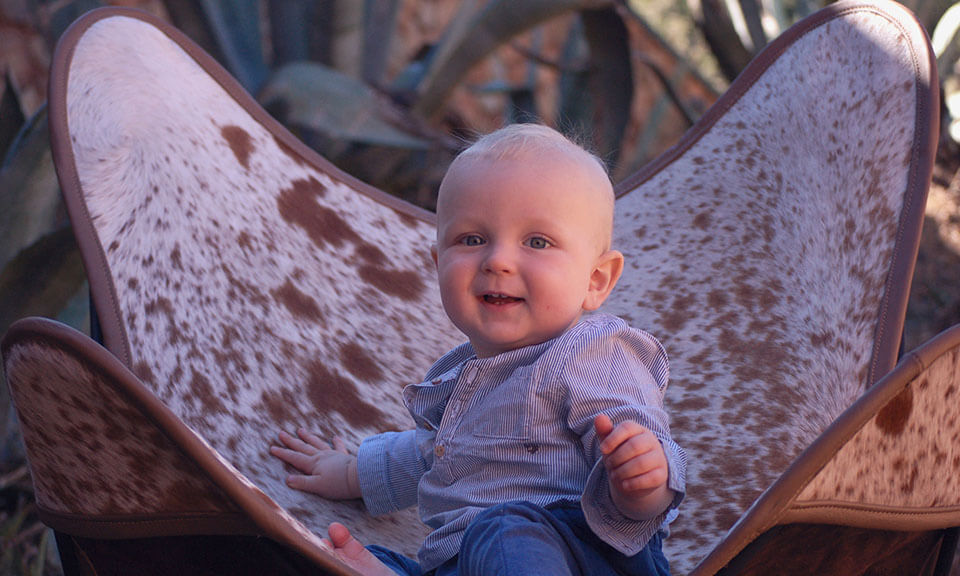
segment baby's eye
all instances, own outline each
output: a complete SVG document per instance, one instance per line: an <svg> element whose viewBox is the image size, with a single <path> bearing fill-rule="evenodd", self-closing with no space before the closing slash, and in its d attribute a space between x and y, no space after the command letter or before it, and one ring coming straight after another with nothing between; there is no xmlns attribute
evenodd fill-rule
<svg viewBox="0 0 960 576"><path fill-rule="evenodd" d="M459 243L466 246L477 246L481 245L485 242L482 237L478 235L466 235L459 240Z"/></svg>
<svg viewBox="0 0 960 576"><path fill-rule="evenodd" d="M550 242L546 239L542 237L533 237L527 240L527 245L532 248L540 250L540 249L544 249L550 246Z"/></svg>

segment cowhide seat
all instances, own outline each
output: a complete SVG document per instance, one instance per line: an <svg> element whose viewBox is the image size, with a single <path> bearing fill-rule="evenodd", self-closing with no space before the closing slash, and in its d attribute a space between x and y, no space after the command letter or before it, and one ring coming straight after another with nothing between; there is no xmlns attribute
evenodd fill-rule
<svg viewBox="0 0 960 576"><path fill-rule="evenodd" d="M402 385L418 380L435 357L462 339L442 313L428 250L433 234L433 217L348 177L304 146L267 115L216 63L176 30L140 13L106 8L83 17L62 39L52 70L50 116L56 166L89 277L104 346L54 320L26 319L11 327L2 344L6 371L19 415L43 520L56 529L67 568L78 573L346 573L318 537L332 520L348 523L362 539L414 553L424 532L412 512L371 520L356 503L330 503L286 488L283 468L266 451L278 430L304 425L324 435L342 434L354 447L367 434L411 425L398 399ZM957 415L960 327L947 332L896 361L934 151L938 105L932 58L924 32L898 4L851 1L835 4L800 23L770 45L675 148L619 187L616 244L627 255L627 271L606 309L661 337L672 359L672 381L667 394L675 435L690 453L688 494L666 548L677 574L787 574L926 573L948 569L960 519L960 420Z"/></svg>

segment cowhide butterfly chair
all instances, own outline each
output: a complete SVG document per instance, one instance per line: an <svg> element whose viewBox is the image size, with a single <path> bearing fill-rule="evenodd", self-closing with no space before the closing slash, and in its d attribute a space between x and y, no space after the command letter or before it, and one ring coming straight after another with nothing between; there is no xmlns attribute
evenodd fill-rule
<svg viewBox="0 0 960 576"><path fill-rule="evenodd" d="M387 196L334 168L271 119L212 59L172 27L130 10L106 9L84 16L62 39L53 67L50 112L56 167L89 277L103 345L55 321L33 318L17 322L2 341L6 372L20 419L42 519L55 529L68 573L348 573L318 536L332 520L345 522L363 539L414 554L425 531L413 512L370 519L357 503L332 503L285 487L285 470L267 451L278 430L306 426L324 435L342 434L354 447L367 434L410 426L398 392L461 338L442 313L428 249L435 231L432 215ZM672 358L672 383L666 395L676 437L690 453L688 494L666 547L676 574L925 574L948 571L960 519L960 327L942 334L896 361L935 147L938 113L935 72L925 34L910 14L894 3L839 2L803 21L772 43L677 146L619 187L616 242L629 263L607 309L660 336Z"/></svg>

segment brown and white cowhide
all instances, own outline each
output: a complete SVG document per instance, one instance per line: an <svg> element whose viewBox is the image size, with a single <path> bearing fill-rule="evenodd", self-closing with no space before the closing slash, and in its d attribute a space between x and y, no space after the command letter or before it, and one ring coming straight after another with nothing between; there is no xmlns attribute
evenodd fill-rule
<svg viewBox="0 0 960 576"><path fill-rule="evenodd" d="M341 434L352 447L374 432L409 428L413 424L399 400L402 386L420 379L433 360L462 339L441 310L430 251L435 226L427 219L392 208L350 187L328 165L317 166L264 126L265 116L254 117L179 46L154 26L122 15L93 22L75 45L64 80L70 144L76 166L77 186L64 192L81 203L92 227L87 238L78 226L92 284L103 298L98 303L107 344L182 418L243 474L303 522L321 534L334 519L350 525L364 541L386 545L414 554L425 531L413 512L371 520L356 503L333 503L286 487L284 466L267 452L278 431L304 426L327 438Z"/></svg>
<svg viewBox="0 0 960 576"><path fill-rule="evenodd" d="M906 522L949 513L960 518L960 402L960 328L955 328L937 338L952 338L953 346L930 360L920 355L909 355L904 362L917 364L918 375L912 379L868 421L855 433L797 496L795 507L803 510L856 509L896 515Z"/></svg>
<svg viewBox="0 0 960 576"><path fill-rule="evenodd" d="M37 504L45 511L63 514L121 517L134 516L145 518L152 514L210 516L239 515L239 511L214 483L207 478L195 463L176 450L169 449L170 443L157 428L144 424L144 416L125 396L75 355L41 338L25 338L12 343L5 351L5 366L25 443L34 482Z"/></svg>
<svg viewBox="0 0 960 576"><path fill-rule="evenodd" d="M295 549L318 566L339 574L354 573L340 564L320 537L273 501L167 407L113 355L79 331L46 318L28 318L14 323L2 341L5 374L15 405L27 453L41 519L54 528L76 536L108 540L209 534L266 535Z"/></svg>
<svg viewBox="0 0 960 576"><path fill-rule="evenodd" d="M880 376L893 366L894 357L878 349L878 341L895 350L903 314L892 311L896 300L908 291L910 276L897 268L916 256L908 230L921 219L926 183L917 179L916 169L932 158L918 155L930 128L918 113L930 97L920 84L928 69L919 26L905 27L902 13L861 4L839 4L830 17L801 29L763 54L713 110L707 126L681 143L668 164L626 183L617 202L616 244L626 255L626 271L606 308L661 338L671 358L671 383L665 396L676 440L689 451L688 496L664 548L678 573L687 573L810 442Z"/></svg>

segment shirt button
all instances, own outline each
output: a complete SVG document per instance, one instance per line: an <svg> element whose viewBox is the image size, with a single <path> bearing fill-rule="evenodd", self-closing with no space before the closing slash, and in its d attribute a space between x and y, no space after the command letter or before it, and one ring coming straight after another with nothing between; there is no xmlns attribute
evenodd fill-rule
<svg viewBox="0 0 960 576"><path fill-rule="evenodd" d="M439 458L443 458L443 457L445 453L445 447L442 445L436 445L434 451L436 457Z"/></svg>

